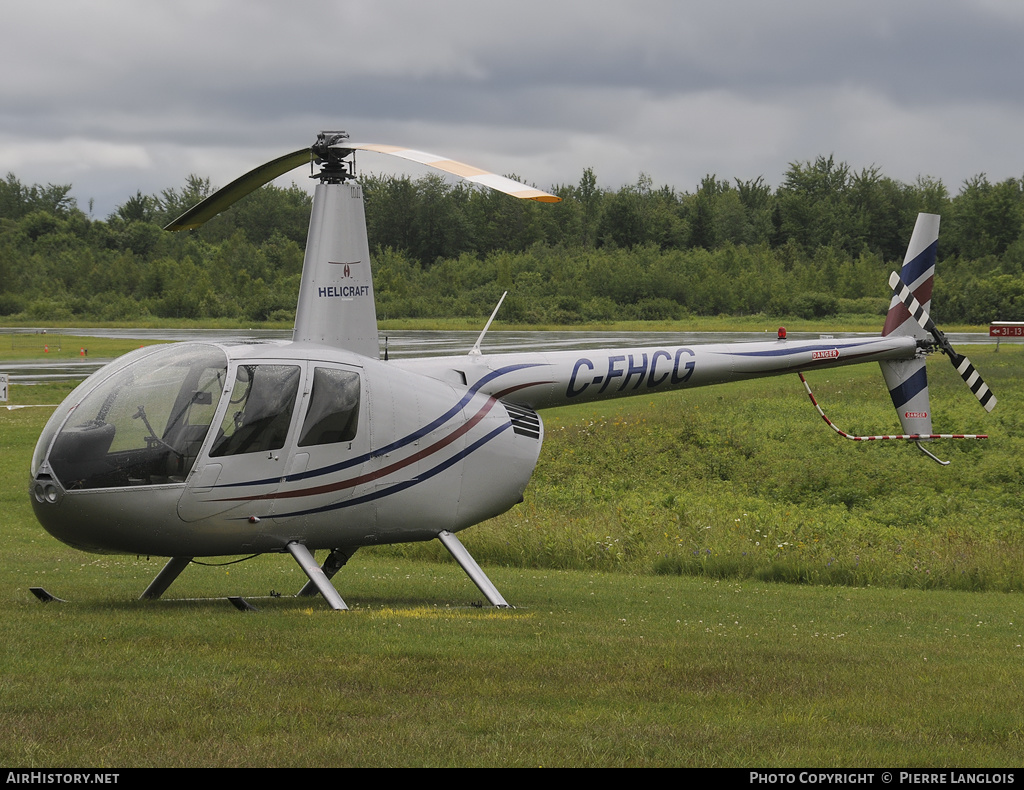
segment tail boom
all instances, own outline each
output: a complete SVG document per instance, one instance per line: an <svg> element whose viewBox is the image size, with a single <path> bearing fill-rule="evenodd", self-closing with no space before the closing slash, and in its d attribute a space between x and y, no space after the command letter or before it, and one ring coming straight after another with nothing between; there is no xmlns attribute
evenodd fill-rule
<svg viewBox="0 0 1024 790"><path fill-rule="evenodd" d="M667 391L876 361L913 359L918 350L914 338L893 337L727 344L719 344L469 356L397 360L391 363L444 380L465 382L467 387L537 409Z"/></svg>

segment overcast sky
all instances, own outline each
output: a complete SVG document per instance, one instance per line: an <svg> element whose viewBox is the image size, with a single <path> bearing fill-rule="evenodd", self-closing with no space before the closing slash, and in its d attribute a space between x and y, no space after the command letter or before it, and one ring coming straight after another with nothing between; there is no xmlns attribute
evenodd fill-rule
<svg viewBox="0 0 1024 790"><path fill-rule="evenodd" d="M1019 0L702 0L564 1L414 0L210 0L159 2L144 0L0 0L0 176L11 171L24 183L71 183L80 207L101 220L132 195L181 186L190 173L209 177L218 187L271 158L308 145L320 129L347 129L355 140L406 145L520 177L541 187L578 182L584 168L593 166L600 186L616 189L646 173L659 185L692 192L705 174L780 183L789 163L831 154L858 169L876 165L887 175L910 183L920 175L939 177L954 194L965 179L985 171L992 182L1024 175L1024 3ZM360 154L360 170L394 172L387 156ZM284 180L306 183L302 170Z"/></svg>

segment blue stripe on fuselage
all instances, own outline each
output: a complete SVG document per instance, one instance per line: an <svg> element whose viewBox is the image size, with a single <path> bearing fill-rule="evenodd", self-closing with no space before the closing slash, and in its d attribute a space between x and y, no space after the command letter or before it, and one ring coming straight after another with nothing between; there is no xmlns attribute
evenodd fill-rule
<svg viewBox="0 0 1024 790"><path fill-rule="evenodd" d="M357 497L317 508L286 513L275 513L274 518L283 518L315 514L348 507L379 499L408 489L445 471L470 454L499 435L512 426L512 422L506 422L458 453L430 469L409 480L398 483L385 489L379 490Z"/></svg>
<svg viewBox="0 0 1024 790"><path fill-rule="evenodd" d="M270 484L278 482L289 482L308 479L357 466L373 458L389 453L414 442L438 428L458 414L466 404L470 402L483 386L497 378L511 372L542 366L542 363L523 363L500 368L490 372L477 381L454 406L427 425L389 444L354 458L324 467L295 474L282 479L278 477L220 485L215 488L228 488Z"/></svg>
<svg viewBox="0 0 1024 790"><path fill-rule="evenodd" d="M740 352L736 351L718 352L731 356L766 357L785 356L823 350L842 350L856 348L869 344L868 342L854 343L844 343L840 344L834 343L811 346L802 346L798 348L783 348L760 351L752 351Z"/></svg>

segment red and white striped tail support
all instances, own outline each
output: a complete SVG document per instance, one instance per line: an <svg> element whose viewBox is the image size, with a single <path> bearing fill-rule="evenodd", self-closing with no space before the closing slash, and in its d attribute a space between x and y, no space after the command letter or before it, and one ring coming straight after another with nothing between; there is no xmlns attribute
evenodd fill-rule
<svg viewBox="0 0 1024 790"><path fill-rule="evenodd" d="M808 383L802 373L798 373L810 399L820 415L830 428L844 438L854 441L905 440L919 441L933 439L987 439L989 435L981 434L915 434L859 436L850 434L837 427L826 415L815 398Z"/></svg>

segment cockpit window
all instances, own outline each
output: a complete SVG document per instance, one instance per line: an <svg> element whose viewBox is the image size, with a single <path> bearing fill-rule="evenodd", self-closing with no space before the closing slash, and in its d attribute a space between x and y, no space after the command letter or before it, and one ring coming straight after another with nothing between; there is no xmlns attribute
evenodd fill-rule
<svg viewBox="0 0 1024 790"><path fill-rule="evenodd" d="M132 362L98 384L73 410L50 447L49 462L54 473L67 489L74 489L150 485L183 482L195 462L224 389L227 372L227 357L221 349L203 344L176 344Z"/></svg>
<svg viewBox="0 0 1024 790"><path fill-rule="evenodd" d="M330 368L316 367L309 406L303 424L298 445L304 447L350 441L355 437L359 413L360 391L359 374L353 371Z"/></svg>
<svg viewBox="0 0 1024 790"><path fill-rule="evenodd" d="M299 366L260 364L256 365L242 365L238 367L228 406L216 440L210 452L211 458L274 450L284 446L296 399L301 370Z"/></svg>

